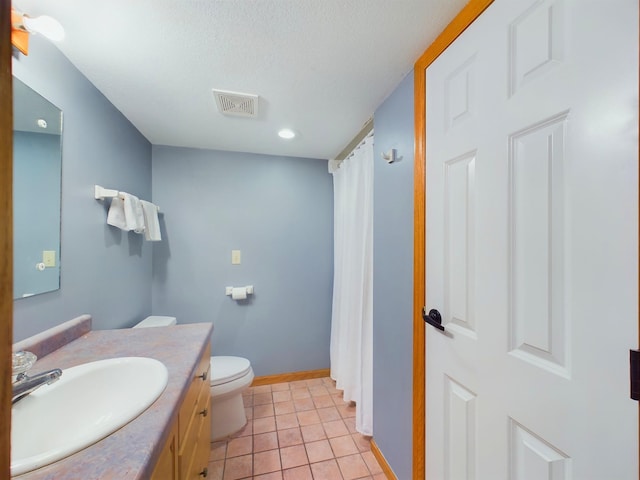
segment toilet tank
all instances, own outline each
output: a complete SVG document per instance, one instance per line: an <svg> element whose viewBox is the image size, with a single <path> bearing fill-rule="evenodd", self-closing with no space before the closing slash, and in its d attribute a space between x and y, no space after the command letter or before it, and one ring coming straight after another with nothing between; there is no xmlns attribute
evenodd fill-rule
<svg viewBox="0 0 640 480"><path fill-rule="evenodd" d="M133 328L138 328L157 327L177 325L176 317L168 316L149 316L142 321L134 326Z"/></svg>

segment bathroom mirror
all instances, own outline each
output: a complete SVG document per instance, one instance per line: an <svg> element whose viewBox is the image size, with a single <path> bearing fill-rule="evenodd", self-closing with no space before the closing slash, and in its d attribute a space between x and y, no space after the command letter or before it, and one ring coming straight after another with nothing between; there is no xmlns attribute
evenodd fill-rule
<svg viewBox="0 0 640 480"><path fill-rule="evenodd" d="M13 77L13 173L14 299L24 298L60 289L60 224L62 147L62 111L22 82Z"/></svg>

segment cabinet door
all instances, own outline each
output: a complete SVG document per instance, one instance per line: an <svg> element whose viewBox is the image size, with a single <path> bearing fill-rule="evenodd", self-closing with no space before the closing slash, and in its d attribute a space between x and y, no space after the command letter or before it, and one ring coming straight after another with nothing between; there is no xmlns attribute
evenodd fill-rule
<svg viewBox="0 0 640 480"><path fill-rule="evenodd" d="M178 480L177 444L177 422L173 422L172 429L158 461L151 476L151 480Z"/></svg>
<svg viewBox="0 0 640 480"><path fill-rule="evenodd" d="M211 426L211 422L209 414L210 410L210 399L209 390L207 387L206 392L203 391L199 402L197 411L194 418L194 428L198 431L193 441L192 454L188 469L183 480L196 480L207 476L208 463L210 452Z"/></svg>
<svg viewBox="0 0 640 480"><path fill-rule="evenodd" d="M179 415L179 448L178 459L179 479L184 480L206 476L210 444L210 367L210 349L207 348L194 371L193 380Z"/></svg>

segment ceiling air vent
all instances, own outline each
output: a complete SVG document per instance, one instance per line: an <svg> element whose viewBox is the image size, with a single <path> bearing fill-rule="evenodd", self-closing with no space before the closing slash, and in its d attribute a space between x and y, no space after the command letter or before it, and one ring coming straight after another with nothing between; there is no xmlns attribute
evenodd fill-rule
<svg viewBox="0 0 640 480"><path fill-rule="evenodd" d="M213 93L219 110L222 114L237 116L255 118L258 114L258 95L248 94L213 89Z"/></svg>

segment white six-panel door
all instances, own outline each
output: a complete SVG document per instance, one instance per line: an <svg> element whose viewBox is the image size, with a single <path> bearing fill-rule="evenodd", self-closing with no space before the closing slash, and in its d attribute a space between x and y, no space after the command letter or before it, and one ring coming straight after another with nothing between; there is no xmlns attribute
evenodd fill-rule
<svg viewBox="0 0 640 480"><path fill-rule="evenodd" d="M638 333L638 4L637 0L496 0L426 71L426 189L426 309L439 309L446 332L426 326L426 471L428 480L470 479L481 480L638 480L638 404L629 398L628 350L637 347Z"/></svg>

